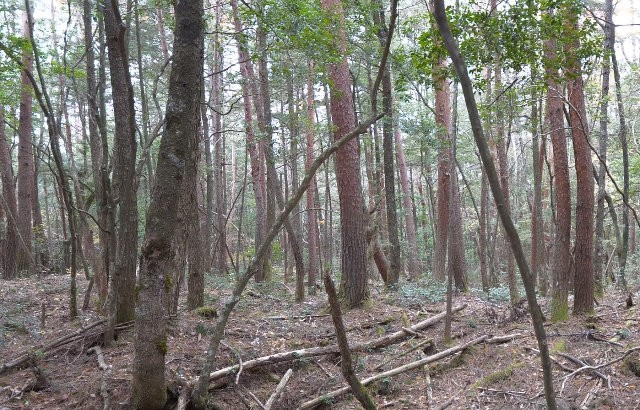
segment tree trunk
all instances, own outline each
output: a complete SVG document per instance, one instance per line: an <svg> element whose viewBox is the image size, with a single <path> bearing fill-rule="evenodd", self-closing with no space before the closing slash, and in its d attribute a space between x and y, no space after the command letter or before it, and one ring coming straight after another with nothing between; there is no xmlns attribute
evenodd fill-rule
<svg viewBox="0 0 640 410"><path fill-rule="evenodd" d="M19 112L18 143L17 204L17 226L20 239L17 243L17 271L31 275L35 269L32 240L33 240L32 211L34 187L34 157L32 132L33 134L33 103L32 98L33 88L29 78L33 71L33 56L31 50L24 50L22 57L21 86ZM28 42L31 37L26 11L23 17L23 36Z"/></svg>
<svg viewBox="0 0 640 410"><path fill-rule="evenodd" d="M306 197L308 240L308 279L307 286L309 295L315 295L317 280L320 270L319 262L320 254L320 244L318 224L318 212L316 212L316 180L314 176L311 182ZM314 68L313 61L310 61L308 65L309 72L307 78L307 119L306 142L306 156L305 171L308 171L315 159L315 118L314 75Z"/></svg>
<svg viewBox="0 0 640 410"><path fill-rule="evenodd" d="M113 161L113 194L118 202L118 220L115 269L110 279L110 316L115 315L115 324L133 320L135 316L135 300L134 291L136 278L138 217L135 167L136 163L136 127L133 89L129 69L126 30L121 18L117 0L105 1L104 19L110 70L115 126Z"/></svg>
<svg viewBox="0 0 640 410"><path fill-rule="evenodd" d="M488 183L485 169L482 167L480 198L480 212L478 232L478 249L479 265L483 290L486 294L491 287L496 284L490 282L488 259L488 251L487 247L488 241L488 229L487 225L489 200L488 197Z"/></svg>
<svg viewBox="0 0 640 410"><path fill-rule="evenodd" d="M594 189L593 166L591 158L591 149L588 137L588 122L585 105L584 88L580 59L570 58L566 73L568 80L567 88L569 107L569 120L572 133L576 173L576 193L575 266L575 281L574 314L587 313L593 311L594 299L594 280L595 276L593 263L594 209ZM577 20L580 10L567 9L566 30L571 33L577 33L579 28ZM570 46L574 53L579 49L579 40L577 40ZM573 55L570 50L568 55Z"/></svg>
<svg viewBox="0 0 640 410"><path fill-rule="evenodd" d="M396 154L400 177L401 186L403 193L402 199L403 203L406 231L407 243L408 247L407 251L408 263L408 276L412 279L416 279L420 273L420 267L418 261L418 247L415 220L413 210L415 210L411 193L410 181L407 169L407 164L402 144L400 131L398 127L395 134Z"/></svg>
<svg viewBox="0 0 640 410"><path fill-rule="evenodd" d="M567 151L564 128L563 105L563 94L562 89L557 82L557 69L551 67L557 61L556 40L545 40L544 45L545 58L550 62L546 67L547 81L547 118L553 151L553 189L555 196L556 221L552 260L551 276L552 280L551 319L555 321L564 321L568 319L568 291L570 256L571 206Z"/></svg>
<svg viewBox="0 0 640 410"><path fill-rule="evenodd" d="M387 228L389 239L389 268L386 285L396 285L399 279L402 268L399 237L395 187L394 146L392 86L390 68L390 63L386 64L382 80L382 104L385 115L382 126L383 144L384 181L387 224ZM373 19L377 29L377 34L380 46L384 49L388 35L388 29L385 18L383 1L378 1L378 9L373 11ZM372 101L374 111L376 102Z"/></svg>
<svg viewBox="0 0 640 410"><path fill-rule="evenodd" d="M435 89L435 117L439 144L438 149L437 211L434 265L434 277L439 281L444 282L446 275L446 269L448 233L450 211L451 175L451 155L450 144L451 122L450 85L445 75L447 68L444 60L434 64L432 75Z"/></svg>
<svg viewBox="0 0 640 410"><path fill-rule="evenodd" d="M15 188L10 149L5 132L4 117L4 108L0 106L0 174L2 185L2 202L0 202L0 209L3 209L6 217L6 231L5 236L1 242L2 246L0 249L0 269L2 270L4 279L11 280L17 278L16 259L16 248L18 247L19 239L17 224L17 205Z"/></svg>
<svg viewBox="0 0 640 410"><path fill-rule="evenodd" d="M608 253L604 245L604 230L606 186L605 186L608 137L608 125L609 121L608 112L610 84L610 76L611 66L609 53L614 52L611 36L611 31L613 11L612 0L605 1L604 41L604 45L607 50L603 55L602 68L601 98L600 103L600 133L598 141L598 153L600 160L598 167L597 178L598 189L597 194L596 216L595 225L595 243L594 256L595 292L600 297L604 291L605 281L604 271L606 268Z"/></svg>
<svg viewBox="0 0 640 410"><path fill-rule="evenodd" d="M360 306L368 296L367 286L365 208L360 177L360 163L357 140L351 140L338 150L335 163L340 207L341 241L342 250L341 265L342 280L341 285L341 294L347 307L352 308ZM330 84L331 114L333 125L333 140L338 141L355 126L355 116L351 88L351 81L346 52L345 20L342 0L322 0L322 7L336 19L337 41L336 46L341 55L340 61L329 65L328 70Z"/></svg>
<svg viewBox="0 0 640 410"><path fill-rule="evenodd" d="M185 188L190 170L196 170L198 148L197 141L203 66L204 13L202 0L189 1L175 4L175 16L176 20L172 63L166 112L166 128L160 145L156 173L156 183L147 215L144 244L141 251L138 311L135 327L135 351L133 375L132 404L137 409L161 409L166 402L165 369L164 359L167 351L163 306L163 299L167 297L165 289L167 272L173 261L172 239L179 222L177 213Z"/></svg>
<svg viewBox="0 0 640 410"><path fill-rule="evenodd" d="M546 296L547 292L547 283L546 272L544 272L544 225L542 207L542 189L543 157L541 154L545 148L544 144L540 144L540 138L538 124L539 119L538 102L538 96L534 94L531 107L532 157L533 175L534 179L532 208L531 217L531 225L532 229L531 238L531 264L533 280L539 284L538 288L542 296Z"/></svg>

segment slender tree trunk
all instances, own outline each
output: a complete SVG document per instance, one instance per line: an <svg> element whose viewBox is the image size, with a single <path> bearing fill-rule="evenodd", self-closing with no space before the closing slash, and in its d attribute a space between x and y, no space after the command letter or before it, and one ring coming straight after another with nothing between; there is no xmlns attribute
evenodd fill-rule
<svg viewBox="0 0 640 410"><path fill-rule="evenodd" d="M390 252L389 267L386 284L392 286L397 284L402 269L399 237L395 187L394 145L392 86L390 64L387 62L382 80L383 110L386 116L383 120L383 154L385 198L387 222L386 226L388 231ZM384 48L388 35L388 29L385 18L383 1L378 1L378 9L373 11L374 22L377 27L377 35L381 48ZM374 100L371 104L377 104Z"/></svg>
<svg viewBox="0 0 640 410"><path fill-rule="evenodd" d="M32 85L28 76L33 73L33 56L31 50L24 50L22 57L21 85L19 115L18 140L17 205L18 209L17 218L18 231L21 239L18 243L17 262L17 271L32 274L35 268L32 242L33 238L32 213L34 186L34 157L32 132L33 134L33 116ZM23 36L28 42L31 37L26 11L23 17Z"/></svg>
<svg viewBox="0 0 640 410"><path fill-rule="evenodd" d="M543 159L541 153L544 149L544 144L540 144L540 138L538 125L539 119L538 102L538 98L535 94L531 106L532 158L533 174L534 180L531 219L532 232L531 237L531 265L534 282L538 281L540 294L546 297L547 291L547 283L546 272L544 272L544 225L542 207L542 187Z"/></svg>
<svg viewBox="0 0 640 410"><path fill-rule="evenodd" d="M557 59L556 40L545 40L544 45L545 56L550 63L546 68L547 80L547 117L553 150L553 189L555 196L556 221L553 248L551 275L552 280L551 319L555 321L564 321L568 319L568 291L570 256L571 206L567 151L563 115L563 94L562 89L557 82L557 69L551 67Z"/></svg>
<svg viewBox="0 0 640 410"><path fill-rule="evenodd" d="M604 271L606 267L608 255L604 245L604 229L606 185L605 187L608 136L608 128L609 118L608 114L610 83L611 59L610 53L614 51L611 37L611 31L613 11L612 0L607 0L605 3L605 19L604 23L605 45L605 52L602 63L602 75L600 109L600 130L598 150L600 159L597 175L597 182L598 186L597 195L595 229L594 268L595 274L595 291L598 296L602 295L604 291Z"/></svg>
<svg viewBox="0 0 640 410"><path fill-rule="evenodd" d="M490 280L487 257L488 231L487 227L488 209L489 204L488 195L488 184L485 170L483 167L481 178L480 203L480 212L478 232L478 252L480 272L483 290L486 294L494 284L489 282Z"/></svg>
<svg viewBox="0 0 640 410"><path fill-rule="evenodd" d="M320 271L319 261L320 255L320 242L318 224L318 212L316 212L316 180L314 176L306 195L308 242L308 279L307 286L309 295L315 295L318 276ZM314 65L312 60L308 65L307 88L307 103L306 101L307 115L306 146L306 157L305 172L309 170L315 159L315 114L314 73Z"/></svg>
<svg viewBox="0 0 640 410"><path fill-rule="evenodd" d="M132 402L134 409L158 409L163 407L166 401L165 370L165 357L167 350L163 305L163 299L168 296L165 289L167 271L173 260L172 238L179 222L177 212L185 190L185 184L190 183L188 173L196 174L198 153L198 128L203 67L204 10L202 1L178 2L175 6L176 25L174 39L173 56L166 112L166 127L160 146L156 171L156 183L147 216L144 242L141 253L138 311L135 330Z"/></svg>
<svg viewBox="0 0 640 410"><path fill-rule="evenodd" d="M368 296L366 261L366 247L365 208L360 177L360 163L357 140L351 140L338 150L335 163L340 207L341 240L342 252L341 271L342 275L341 293L346 305L351 308L360 306ZM336 142L345 136L355 125L355 117L351 89L351 81L346 52L345 16L341 0L322 0L322 7L336 18L337 42L336 46L341 55L340 61L329 65L328 72L330 82L331 114L333 126L333 138Z"/></svg>
<svg viewBox="0 0 640 410"><path fill-rule="evenodd" d="M553 409L557 408L553 384L553 378L545 330L543 323L542 312L536 300L535 288L517 231L510 216L508 209L505 205L497 174L486 142L483 135L482 123L478 111L471 81L467 71L466 65L449 27L443 0L435 0L435 19L441 35L451 57L462 87L472 127L474 138L484 165L501 220L509 237L511 246L519 268L526 293L530 312L542 362L545 396L548 408Z"/></svg>
<svg viewBox="0 0 640 410"><path fill-rule="evenodd" d="M2 263L0 267L3 273L3 278L10 280L15 279L17 275L16 262L16 252L19 242L19 237L17 225L17 204L11 155L9 146L5 132L4 117L4 108L0 106L0 174L2 185L2 200L0 203L0 209L3 209L6 217L6 229L5 236L1 242L3 247L0 250L0 260Z"/></svg>
<svg viewBox="0 0 640 410"><path fill-rule="evenodd" d="M420 272L420 268L418 260L418 249L415 218L413 212L414 208L413 199L408 172L407 164L402 144L400 131L398 127L395 134L396 154L400 178L401 186L403 193L402 199L403 203L407 242L408 247L407 251L408 263L408 274L411 279L416 279Z"/></svg>
<svg viewBox="0 0 640 410"><path fill-rule="evenodd" d="M594 303L594 280L595 276L593 263L594 209L594 189L593 166L591 158L591 149L588 137L588 122L586 111L584 93L584 83L579 59L571 58L566 74L568 78L567 88L569 107L569 120L572 133L576 173L576 206L575 269L576 273L575 282L574 314L592 312ZM572 33L576 33L578 29L578 16L580 10L569 9L565 28ZM575 51L580 47L577 39L571 46L571 50Z"/></svg>
<svg viewBox="0 0 640 410"><path fill-rule="evenodd" d="M629 157L627 136L628 132L622 96L622 92L621 79L615 51L612 44L615 44L615 25L611 24L610 27L611 32L610 37L611 50L610 55L614 74L614 78L616 89L616 98L620 125L619 130L619 135L623 159L623 195L626 202L629 200L630 186L629 161ZM618 260L619 269L618 274L618 278L619 286L626 290L627 286L625 271L629 246L629 208L626 204L623 206L622 219L622 248Z"/></svg>

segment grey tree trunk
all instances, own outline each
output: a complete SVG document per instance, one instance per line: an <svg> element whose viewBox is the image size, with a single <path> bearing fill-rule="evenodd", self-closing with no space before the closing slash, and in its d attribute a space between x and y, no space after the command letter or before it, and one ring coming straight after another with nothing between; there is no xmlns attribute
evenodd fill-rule
<svg viewBox="0 0 640 410"><path fill-rule="evenodd" d="M135 330L132 402L134 409L158 409L163 407L166 401L165 370L165 357L167 350L163 304L164 298L172 296L166 294L166 274L174 259L173 237L179 221L177 212L185 191L187 174L197 167L198 147L197 141L203 66L204 13L202 0L176 2L175 9L176 23L175 27L172 65L166 111L166 127L160 144L156 174L156 183L146 219L145 238L141 253L139 291Z"/></svg>

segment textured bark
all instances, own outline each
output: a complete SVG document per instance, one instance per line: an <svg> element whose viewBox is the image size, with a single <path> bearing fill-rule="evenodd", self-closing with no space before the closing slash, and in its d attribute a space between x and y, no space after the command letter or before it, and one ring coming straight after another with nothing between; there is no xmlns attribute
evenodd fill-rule
<svg viewBox="0 0 640 410"><path fill-rule="evenodd" d="M161 409L166 402L165 369L164 359L167 349L163 305L166 294L166 274L173 260L172 238L179 223L177 212L183 195L189 172L197 167L197 141L203 65L203 35L204 31L203 4L201 0L188 2L182 1L175 4L176 25L174 39L173 55L166 112L166 128L160 145L156 173L156 183L146 219L145 238L141 253L140 266L139 298L136 319L135 330L132 403L136 409Z"/></svg>
<svg viewBox="0 0 640 410"><path fill-rule="evenodd" d="M15 279L17 275L16 262L16 249L19 241L16 217L17 217L17 204L11 155L9 146L5 132L4 117L4 108L0 106L0 181L2 184L2 200L0 203L0 210L3 210L6 218L6 227L5 236L0 242L2 246L0 249L0 268L2 271L4 279Z"/></svg>
<svg viewBox="0 0 640 410"><path fill-rule="evenodd" d="M437 134L439 142L438 153L437 207L436 232L434 263L434 277L438 280L444 282L446 275L446 269L449 219L450 214L451 158L450 140L451 124L450 81L445 77L446 63L442 60L434 66L432 75L435 89L435 118L438 129Z"/></svg>
<svg viewBox="0 0 640 410"><path fill-rule="evenodd" d="M435 17L437 25L460 80L472 128L474 139L484 165L501 221L509 238L511 246L519 268L526 293L529 308L540 353L543 375L545 396L548 408L553 409L557 408L553 384L553 377L546 336L541 309L536 300L535 288L519 236L508 211L505 205L497 174L484 135L482 124L476 103L472 84L463 58L449 26L443 0L435 0Z"/></svg>
<svg viewBox="0 0 640 410"><path fill-rule="evenodd" d="M402 145L400 131L398 128L395 133L396 153L402 191L403 192L402 199L404 211L404 216L406 229L408 268L408 274L410 278L415 279L421 273L418 261L418 249L415 218L413 211L415 208L414 206L407 164Z"/></svg>
<svg viewBox="0 0 640 410"><path fill-rule="evenodd" d="M320 269L319 263L320 257L320 242L318 224L318 213L316 210L316 180L314 176L311 182L306 197L308 240L308 293L315 296L316 290L316 284ZM314 73L313 63L311 60L308 65L309 70L307 78L307 99L306 103L307 115L306 144L306 156L305 171L309 170L315 159L315 112L314 81L313 83Z"/></svg>
<svg viewBox="0 0 640 410"><path fill-rule="evenodd" d="M568 319L568 290L570 257L571 205L568 166L567 150L564 130L563 109L563 96L562 89L557 82L557 70L551 66L557 59L556 50L557 46L555 40L545 40L544 45L545 57L551 64L546 67L547 81L547 109L546 113L553 150L553 188L555 203L555 220L556 220L551 268L552 291L551 308L551 319L555 321L564 321Z"/></svg>
<svg viewBox="0 0 640 410"><path fill-rule="evenodd" d="M134 294L138 245L137 240L138 217L137 208L137 187L135 171L136 161L136 130L133 88L129 70L126 29L121 18L117 0L105 1L104 19L110 70L115 126L113 161L113 195L118 201L118 219L115 267L110 279L110 316L115 315L115 324L134 320L135 299Z"/></svg>
<svg viewBox="0 0 640 410"><path fill-rule="evenodd" d="M594 303L594 280L595 276L593 263L594 209L594 189L593 166L591 158L591 148L588 136L588 122L585 105L584 88L580 59L572 58L566 71L568 79L567 87L569 107L569 120L572 134L576 173L576 188L577 194L576 203L575 256L575 281L574 314L592 312ZM578 33L578 15L568 10L566 30L572 33ZM580 45L577 39L570 46L569 55L575 54Z"/></svg>
<svg viewBox="0 0 640 410"><path fill-rule="evenodd" d="M360 306L368 296L367 284L366 255L365 208L360 177L360 164L357 140L351 140L338 150L335 163L340 207L341 241L342 250L341 265L342 280L341 285L341 295L348 308ZM331 115L333 124L333 140L338 141L355 126L355 116L351 88L351 81L346 54L346 39L344 13L341 0L322 0L322 6L337 20L336 25L338 42L336 46L342 55L340 61L329 65L328 70L330 82Z"/></svg>
<svg viewBox="0 0 640 410"><path fill-rule="evenodd" d="M33 101L32 94L34 90L28 76L33 74L33 56L31 50L25 50L22 56L21 86L19 110L18 143L17 197L17 225L20 239L17 248L17 271L32 274L35 268L32 243L33 237L32 217L33 195L35 189L34 180L33 126ZM26 11L23 17L23 37L28 41L31 37Z"/></svg>
<svg viewBox="0 0 640 410"><path fill-rule="evenodd" d="M482 168L480 198L480 212L478 234L478 255L482 286L484 292L488 292L490 288L494 284L490 282L488 267L488 252L487 248L488 240L488 232L487 228L488 210L489 203L488 196L488 185L485 168Z"/></svg>

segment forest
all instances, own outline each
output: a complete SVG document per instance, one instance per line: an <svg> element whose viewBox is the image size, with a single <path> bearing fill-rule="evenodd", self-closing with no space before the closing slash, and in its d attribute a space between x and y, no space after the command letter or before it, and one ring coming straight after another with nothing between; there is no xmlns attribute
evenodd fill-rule
<svg viewBox="0 0 640 410"><path fill-rule="evenodd" d="M640 226L640 138L635 131L640 112L640 5L632 0L314 0L0 0L0 409L422 409L469 408L638 409L640 374L640 261L636 228Z"/></svg>

